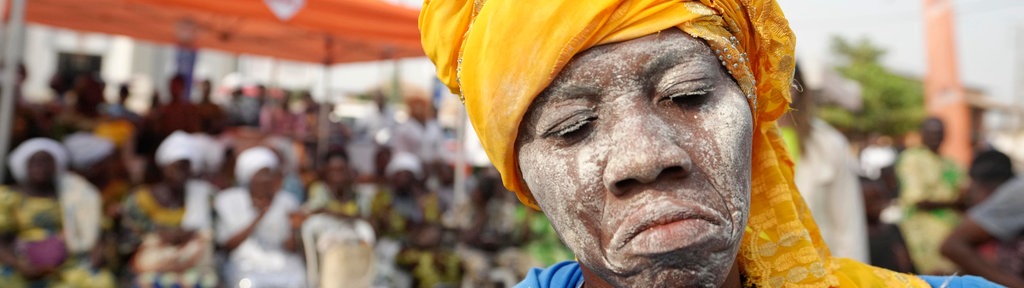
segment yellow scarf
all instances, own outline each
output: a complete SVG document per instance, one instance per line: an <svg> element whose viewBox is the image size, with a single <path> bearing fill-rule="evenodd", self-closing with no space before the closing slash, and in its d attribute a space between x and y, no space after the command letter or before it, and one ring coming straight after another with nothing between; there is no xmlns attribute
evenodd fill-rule
<svg viewBox="0 0 1024 288"><path fill-rule="evenodd" d="M892 272L846 259L833 258L823 241L807 207L793 183L792 161L774 123L786 110L790 101L789 91L795 64L793 53L795 39L778 5L773 0L598 0L576 1L537 0L458 0L434 1L426 0L419 19L424 50L437 66L438 76L453 92L462 96L470 119L489 157L502 175L503 182L526 205L537 209L536 202L522 179L516 158L515 144L520 122L533 100L558 74L574 55L597 45L626 41L674 27L703 40L721 57L722 62L747 96L755 117L753 145L750 219L741 246L739 259L743 273L752 285L759 287L928 287L927 283L916 277Z"/></svg>

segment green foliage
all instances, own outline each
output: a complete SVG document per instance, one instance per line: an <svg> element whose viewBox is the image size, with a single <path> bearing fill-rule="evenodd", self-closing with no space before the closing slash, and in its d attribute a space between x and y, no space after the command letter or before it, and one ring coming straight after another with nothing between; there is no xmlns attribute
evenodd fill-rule
<svg viewBox="0 0 1024 288"><path fill-rule="evenodd" d="M865 135L876 133L893 136L899 136L916 129L926 116L923 100L923 85L920 80L907 78L893 73L879 63L880 58L886 54L884 50L875 46L866 39L854 43L835 36L833 40L833 52L841 59L843 64L835 68L843 76L861 84L863 105L861 111L853 112L837 107L820 107L819 116L834 126L845 131Z"/></svg>

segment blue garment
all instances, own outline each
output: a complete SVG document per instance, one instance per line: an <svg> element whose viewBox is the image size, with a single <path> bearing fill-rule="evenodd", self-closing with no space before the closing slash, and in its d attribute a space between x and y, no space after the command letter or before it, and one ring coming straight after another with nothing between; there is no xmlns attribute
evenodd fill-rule
<svg viewBox="0 0 1024 288"><path fill-rule="evenodd" d="M583 281L582 271L577 261L564 261L555 264L547 268L534 268L530 270L525 279L515 286L517 288L559 288L563 287L568 288L578 288Z"/></svg>
<svg viewBox="0 0 1024 288"><path fill-rule="evenodd" d="M553 265L547 268L534 268L529 272L524 280L516 285L517 288L575 288L580 286L583 282L582 271L577 261L564 261ZM983 278L975 276L921 276L919 277L935 288L970 288L993 287L1005 287L988 281Z"/></svg>
<svg viewBox="0 0 1024 288"><path fill-rule="evenodd" d="M975 276L932 276L922 275L918 276L933 287L952 288L971 288L994 287L1006 287L1001 285L991 282L983 278Z"/></svg>

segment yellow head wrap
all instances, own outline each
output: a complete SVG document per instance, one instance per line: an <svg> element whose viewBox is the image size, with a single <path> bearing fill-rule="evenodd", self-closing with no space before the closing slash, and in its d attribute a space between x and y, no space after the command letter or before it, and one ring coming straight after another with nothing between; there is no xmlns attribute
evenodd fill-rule
<svg viewBox="0 0 1024 288"><path fill-rule="evenodd" d="M794 37L778 5L773 0L598 0L576 1L534 0L507 1L503 0L426 0L419 21L425 51L437 66L438 76L453 92L462 96L471 121L488 155L501 174L505 184L526 205L536 208L536 202L521 177L514 148L520 122L533 100L551 82L574 55L597 45L626 41L674 27L703 40L715 51L748 98L755 117L755 127L752 151L752 176L750 216L738 258L748 281L758 287L821 287L826 286L929 287L916 277L896 273L844 259L833 259L821 238L818 229L793 182L792 162L777 131L775 120L785 113L790 101L789 91L794 69Z"/></svg>

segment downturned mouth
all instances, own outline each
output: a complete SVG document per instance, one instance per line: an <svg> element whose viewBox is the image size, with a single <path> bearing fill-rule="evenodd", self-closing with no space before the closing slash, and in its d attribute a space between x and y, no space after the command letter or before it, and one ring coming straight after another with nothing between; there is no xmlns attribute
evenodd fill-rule
<svg viewBox="0 0 1024 288"><path fill-rule="evenodd" d="M617 249L623 248L643 232L660 226L687 221L701 221L708 222L713 225L722 225L722 220L710 209L700 205L695 205L692 203L681 203L678 201L658 201L657 204L648 205L634 212L627 217L613 236L611 245Z"/></svg>

